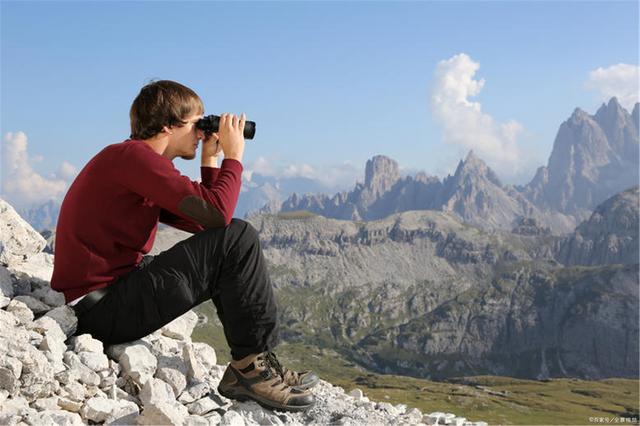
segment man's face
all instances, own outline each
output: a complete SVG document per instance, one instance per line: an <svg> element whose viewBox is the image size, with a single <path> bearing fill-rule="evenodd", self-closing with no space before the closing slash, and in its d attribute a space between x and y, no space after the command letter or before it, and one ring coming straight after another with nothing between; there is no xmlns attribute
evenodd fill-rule
<svg viewBox="0 0 640 426"><path fill-rule="evenodd" d="M190 160L195 158L199 140L204 138L204 133L200 130L196 128L195 124L203 115L195 114L186 118L187 123L183 127L174 126L170 128L174 135L171 135L171 146L172 144L175 155L186 160Z"/></svg>

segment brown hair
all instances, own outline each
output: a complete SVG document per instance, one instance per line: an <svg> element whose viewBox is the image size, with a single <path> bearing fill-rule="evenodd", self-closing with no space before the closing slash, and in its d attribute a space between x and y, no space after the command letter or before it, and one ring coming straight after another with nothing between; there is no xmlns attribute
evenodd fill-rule
<svg viewBox="0 0 640 426"><path fill-rule="evenodd" d="M130 111L131 134L130 139L148 139L161 132L164 126L181 126L186 124L185 119L190 115L204 113L204 105L198 95L191 89L174 81L164 80L151 82L143 87L133 102Z"/></svg>

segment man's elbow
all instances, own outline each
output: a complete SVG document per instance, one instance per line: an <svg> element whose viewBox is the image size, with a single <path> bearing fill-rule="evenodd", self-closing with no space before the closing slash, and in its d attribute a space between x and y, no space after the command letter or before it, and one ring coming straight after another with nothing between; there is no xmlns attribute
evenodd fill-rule
<svg viewBox="0 0 640 426"><path fill-rule="evenodd" d="M215 228L227 226L229 225L232 219L232 212L227 212L223 213L213 205L200 197L192 196L186 197L179 203L178 208L186 215L201 225L205 228Z"/></svg>

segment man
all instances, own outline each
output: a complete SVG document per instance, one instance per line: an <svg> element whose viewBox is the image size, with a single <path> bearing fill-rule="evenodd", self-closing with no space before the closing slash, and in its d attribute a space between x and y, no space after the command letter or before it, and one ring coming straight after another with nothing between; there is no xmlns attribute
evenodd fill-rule
<svg viewBox="0 0 640 426"><path fill-rule="evenodd" d="M245 115L222 114L218 134L206 135L195 126L204 113L203 102L191 89L173 81L155 81L142 88L130 109L131 139L108 146L89 161L69 188L62 205L56 231L56 244L52 288L62 292L78 315L78 333L88 333L108 344L131 341L149 334L206 300L212 299L216 307L233 357L217 389L225 397L243 400L250 398L271 409L303 410L313 406L315 399L309 390L319 379L313 372L295 372L282 367L272 351L277 341L277 321L276 304L256 230L246 222L232 218L241 184ZM157 256L144 256L152 248L158 221L195 234ZM203 143L201 153L201 184L181 175L171 162L175 158L194 159L200 139ZM221 166L217 168L219 153L225 154Z"/></svg>

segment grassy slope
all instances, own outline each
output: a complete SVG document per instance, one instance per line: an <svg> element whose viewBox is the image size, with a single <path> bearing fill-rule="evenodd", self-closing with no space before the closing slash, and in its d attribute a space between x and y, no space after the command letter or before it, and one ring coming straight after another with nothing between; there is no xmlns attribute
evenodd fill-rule
<svg viewBox="0 0 640 426"><path fill-rule="evenodd" d="M553 424L576 425L590 424L589 417L608 417L613 424L616 417L639 417L639 380L615 379L596 381L588 381L573 379L559 379L548 381L521 380L505 377L485 376L466 378L471 385L437 382L401 376L373 374L345 360L342 356L334 351L304 344L281 344L277 349L279 357L286 366L297 370L312 369L323 379L348 391L358 386L372 400L399 403L418 408L425 413L440 411L451 412L473 421L483 420L493 424ZM209 324L195 328L193 340L205 342L217 349L218 365L230 361L229 350L212 304L207 302L196 309L209 318Z"/></svg>

